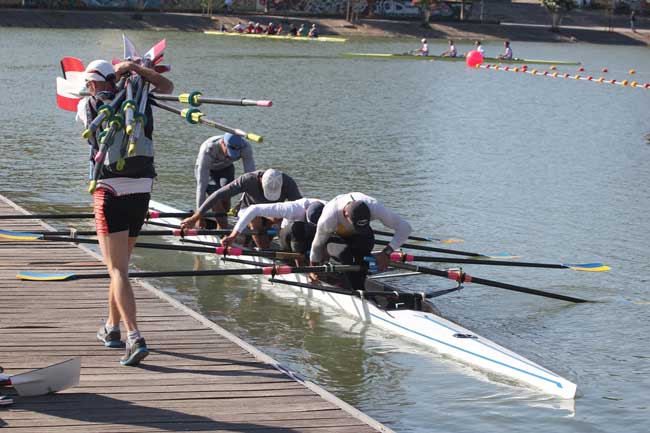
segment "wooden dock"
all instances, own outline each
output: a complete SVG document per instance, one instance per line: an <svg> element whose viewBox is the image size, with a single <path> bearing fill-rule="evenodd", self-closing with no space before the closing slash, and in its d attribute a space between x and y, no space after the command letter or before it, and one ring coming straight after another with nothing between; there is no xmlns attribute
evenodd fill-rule
<svg viewBox="0 0 650 433"><path fill-rule="evenodd" d="M269 357L152 286L140 281L134 283L138 309L138 322L150 348L150 356L138 367L121 367L118 361L124 349L108 349L96 340L95 334L106 314L107 280L80 280L61 282L42 282L20 281L15 278L16 271L65 272L102 272L104 268L99 257L88 249L68 243L0 240L0 365L11 375L50 365L74 357L81 357L82 363L80 386L59 393L38 397L19 397L12 388L0 388L0 394L14 395L15 404L0 409L0 428L7 432L44 433L172 432L177 431L224 432L361 433L391 430L315 385L285 370ZM0 220L0 229L19 231L41 230L50 228L37 220ZM0 195L0 215L26 212Z"/></svg>

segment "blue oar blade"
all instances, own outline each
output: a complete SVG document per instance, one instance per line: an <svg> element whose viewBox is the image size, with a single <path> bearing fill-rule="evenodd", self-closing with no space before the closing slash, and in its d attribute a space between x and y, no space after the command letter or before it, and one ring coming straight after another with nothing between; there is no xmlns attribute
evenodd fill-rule
<svg viewBox="0 0 650 433"><path fill-rule="evenodd" d="M39 240L44 238L44 234L40 234L21 232L17 232L4 230L0 230L0 238L12 240L22 240L26 241L33 240Z"/></svg>
<svg viewBox="0 0 650 433"><path fill-rule="evenodd" d="M18 279L32 281L64 281L76 278L76 275L71 273L43 273L37 272L19 271L16 276Z"/></svg>
<svg viewBox="0 0 650 433"><path fill-rule="evenodd" d="M570 269L578 271L593 272L603 272L608 271L612 268L601 263L595 262L597 263L574 264L562 264Z"/></svg>

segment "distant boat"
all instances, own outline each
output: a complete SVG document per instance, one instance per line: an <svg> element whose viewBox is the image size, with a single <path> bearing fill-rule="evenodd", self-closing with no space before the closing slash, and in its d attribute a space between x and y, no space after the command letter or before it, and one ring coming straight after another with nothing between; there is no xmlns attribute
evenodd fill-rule
<svg viewBox="0 0 650 433"><path fill-rule="evenodd" d="M254 38L270 39L281 40L304 41L331 42L347 42L346 38L326 36L321 36L314 38L303 36L277 35L258 34L233 32L209 31L204 31L205 34L225 36L234 36Z"/></svg>
<svg viewBox="0 0 650 433"><path fill-rule="evenodd" d="M372 59L395 60L425 60L448 61L466 61L464 56L451 57L441 56L426 56L410 54L395 54L373 53L342 53L338 56L346 58L363 58ZM527 59L508 59L510 60L487 57L484 57L483 63L525 64L565 65L567 66L580 65L580 62L575 62L555 60Z"/></svg>

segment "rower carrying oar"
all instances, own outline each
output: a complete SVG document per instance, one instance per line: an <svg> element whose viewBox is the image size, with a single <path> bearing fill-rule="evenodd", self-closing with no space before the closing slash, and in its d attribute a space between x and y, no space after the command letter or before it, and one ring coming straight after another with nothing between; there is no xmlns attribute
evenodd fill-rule
<svg viewBox="0 0 650 433"><path fill-rule="evenodd" d="M202 104L212 104L238 106L247 106L272 107L272 101L268 100L253 100L244 98L239 99L212 98L204 97L200 91L193 91L193 92L176 95L163 95L155 93L150 94L151 97L158 100L171 101L176 101L187 104L194 107L198 107Z"/></svg>
<svg viewBox="0 0 650 433"><path fill-rule="evenodd" d="M444 263L467 264L485 265L494 266L523 267L547 268L554 269L569 269L577 271L594 272L600 272L609 271L610 267L598 262L593 263L573 264L556 264L546 263L524 262L517 262L493 260L473 259L464 259L443 257L415 256L399 252L390 254L391 261L396 262L427 262Z"/></svg>
<svg viewBox="0 0 650 433"><path fill-rule="evenodd" d="M269 276L304 273L342 273L359 271L360 266L338 265L325 264L327 265L316 266L294 267L284 265L280 266L268 266L260 268L227 269L209 270L173 271L143 272L132 272L128 274L129 278L145 278L215 276L248 275L265 275ZM20 271L16 276L19 280L36 281L66 281L88 279L101 279L110 278L110 273L73 274L75 273L44 273Z"/></svg>
<svg viewBox="0 0 650 433"><path fill-rule="evenodd" d="M201 111L194 107L181 110L166 104L164 104L152 98L150 101L151 105L155 106L180 116L186 119L189 124L196 124L200 123L232 134L240 136L260 144L263 140L263 137L253 133L249 133L237 128L232 128L228 126L208 119L204 117L205 115Z"/></svg>
<svg viewBox="0 0 650 433"><path fill-rule="evenodd" d="M486 279L471 276L459 270L448 270L444 271L417 265L406 264L406 263L393 262L390 266L400 269L428 274L435 275L450 279L457 282L459 284L474 283L524 293L576 303L592 302L587 300L543 291L525 287L508 284Z"/></svg>

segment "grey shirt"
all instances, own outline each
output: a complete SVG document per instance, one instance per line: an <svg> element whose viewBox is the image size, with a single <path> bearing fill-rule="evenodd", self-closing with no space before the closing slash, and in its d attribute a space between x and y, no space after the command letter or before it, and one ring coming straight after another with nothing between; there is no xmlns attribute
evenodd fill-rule
<svg viewBox="0 0 650 433"><path fill-rule="evenodd" d="M244 172L251 172L255 170L255 162L253 156L252 146L244 139L240 152L240 158L232 158L226 154L224 154L219 142L223 135L210 137L202 143L195 164L196 190L196 205L198 209L202 205L206 198L206 192L210 179L210 172L222 170L232 165L234 161L241 159L243 164L243 168Z"/></svg>
<svg viewBox="0 0 650 433"><path fill-rule="evenodd" d="M289 175L282 173L283 179L282 188L280 198L276 201L270 201L265 198L261 183L261 178L265 170L257 170L243 175L216 191L208 197L198 210L201 215L209 212L215 202L232 197L238 194L243 193L241 201L241 208L245 208L254 204L259 204L298 200L303 198L296 183Z"/></svg>

